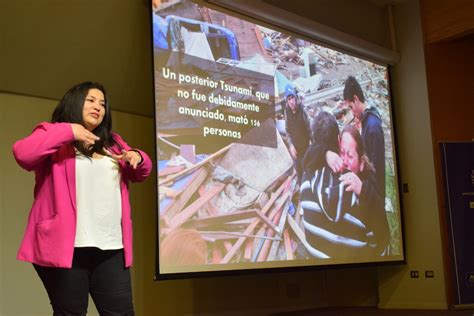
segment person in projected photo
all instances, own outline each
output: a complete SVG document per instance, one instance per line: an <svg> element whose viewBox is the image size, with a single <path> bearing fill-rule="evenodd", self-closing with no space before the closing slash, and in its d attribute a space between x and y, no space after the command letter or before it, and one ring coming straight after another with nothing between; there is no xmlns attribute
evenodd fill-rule
<svg viewBox="0 0 474 316"><path fill-rule="evenodd" d="M147 154L139 149L133 149L117 134L111 131L112 119L105 89L100 83L84 82L69 89L54 110L51 122L40 122L30 135L13 144L13 153L19 165L28 171L34 171L36 179L33 205L31 209L25 234L16 259L32 263L47 292L55 315L85 315L88 307L88 296L90 292L100 315L134 315L130 272L129 268L132 264L132 226L128 182L143 182L151 172L152 164Z"/></svg>
<svg viewBox="0 0 474 316"><path fill-rule="evenodd" d="M309 119L307 114L302 105L301 100L297 93L296 88L290 83L288 83L285 88L285 126L288 137L287 139L289 151L294 161L294 165L297 175L298 183L301 183L301 179L303 174L303 159L310 142L310 134Z"/></svg>
<svg viewBox="0 0 474 316"><path fill-rule="evenodd" d="M374 256L382 255L388 238L388 225L384 210L380 208L381 199L374 187L375 177L373 167L364 152L364 148L358 130L352 126L347 126L339 136L339 128L336 120L332 114L323 111L314 120L312 127L312 143L305 156L304 163L305 170L301 187L301 204L304 213L303 218L308 251L315 258L325 258L368 259ZM326 162L325 154L328 150L339 152L343 163L344 173L334 173Z"/></svg>
<svg viewBox="0 0 474 316"><path fill-rule="evenodd" d="M376 107L370 100L366 99L361 87L359 83L355 77L349 76L345 82L343 94L344 102L351 111L354 117L361 126L361 133L364 146L367 156L372 163L375 169L376 179L376 188L381 196L385 198L385 146L381 115ZM329 165L334 172L341 172L343 167L342 159L334 152L328 152L326 156Z"/></svg>

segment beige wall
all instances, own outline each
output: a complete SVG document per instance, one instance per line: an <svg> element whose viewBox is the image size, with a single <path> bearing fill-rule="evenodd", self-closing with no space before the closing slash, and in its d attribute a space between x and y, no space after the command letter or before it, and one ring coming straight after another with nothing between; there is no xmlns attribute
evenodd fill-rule
<svg viewBox="0 0 474 316"><path fill-rule="evenodd" d="M430 121L422 34L418 1L407 1L395 8L394 12L397 42L401 58L400 62L394 67L393 79L393 94L398 141L401 182L409 184L409 193L403 194L403 211L405 227L406 266L379 268L379 284L380 308L426 308L443 309L447 307L445 291L442 253L433 157L432 149ZM434 270L435 278L427 280L424 276L424 270ZM419 270L420 279L409 278L409 270Z"/></svg>
<svg viewBox="0 0 474 316"><path fill-rule="evenodd" d="M98 81L108 87L108 94L114 101L113 108L132 113L153 116L151 107L139 106L153 99L152 82L150 28L148 10L148 0L70 0L66 1L54 0L42 0L40 1L0 1L0 90L26 95L56 99L60 99L67 89L78 82L89 80ZM134 104L138 106L129 107Z"/></svg>
<svg viewBox="0 0 474 316"><path fill-rule="evenodd" d="M27 218L28 211L32 202L34 178L33 174L23 171L16 163L11 152L11 147L14 141L24 136L31 131L34 123L43 120L47 120L53 106L51 101L42 99L36 99L20 97L14 95L0 94L0 105L2 114L0 118L1 133L0 144L2 161L0 167L0 187L2 194L0 201L1 224L0 237L1 253L0 258L2 263L0 267L0 274L3 280L1 284L0 315L26 315L48 315L48 302L46 294L42 288L39 280L30 264L22 263L15 260L17 248L20 242Z"/></svg>
<svg viewBox="0 0 474 316"><path fill-rule="evenodd" d="M25 171L17 165L11 152L11 148L14 141L28 135L37 122L49 120L57 101L0 93L0 105L1 109L0 124L1 128L0 149L1 153L0 180L0 281L0 316L15 316L50 315L50 309L47 296L38 277L30 264L14 260L26 223L28 213L32 203L33 197L34 174ZM128 143L135 147L142 148L152 155L154 146L152 119L147 117L113 112L114 130L122 134ZM139 213L147 214L147 220L153 223L154 205L154 180L152 176L145 183L131 186L132 206L135 210L134 217ZM140 239L140 224L136 224L135 233ZM91 303L92 315L97 315L95 309ZM137 253L140 253L140 244L136 243ZM153 252L148 259L153 260ZM147 276L152 279L152 273ZM151 238L149 243L155 242ZM136 281L134 285L141 283Z"/></svg>

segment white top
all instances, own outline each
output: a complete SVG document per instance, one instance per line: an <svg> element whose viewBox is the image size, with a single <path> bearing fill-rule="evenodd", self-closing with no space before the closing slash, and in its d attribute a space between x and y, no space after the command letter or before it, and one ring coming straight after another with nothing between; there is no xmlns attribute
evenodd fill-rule
<svg viewBox="0 0 474 316"><path fill-rule="evenodd" d="M87 157L80 153L76 153L76 187L77 223L75 243L75 247L96 247L103 250L115 249L119 249L123 248L122 238L121 219L122 210L121 201L120 178L120 172L118 163L113 159L107 156L97 159Z"/></svg>

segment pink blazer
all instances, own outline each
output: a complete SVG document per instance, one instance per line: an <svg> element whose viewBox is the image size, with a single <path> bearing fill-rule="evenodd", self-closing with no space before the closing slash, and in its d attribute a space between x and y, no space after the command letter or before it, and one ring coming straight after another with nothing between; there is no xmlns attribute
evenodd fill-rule
<svg viewBox="0 0 474 316"><path fill-rule="evenodd" d="M13 153L18 164L28 171L35 171L34 203L29 214L27 227L17 256L18 260L30 262L44 266L70 268L72 264L76 229L76 197L75 164L75 151L73 145L74 137L70 123L50 123L44 122L36 126L31 135L16 142L13 146ZM149 155L137 149L143 158L142 162L135 170L120 160L121 177L122 231L125 261L125 267L132 266L132 230L131 211L129 199L128 181L141 182L151 173L152 165ZM126 151L131 149L119 135L114 133L113 137ZM108 149L115 153L120 154L120 149L116 145Z"/></svg>

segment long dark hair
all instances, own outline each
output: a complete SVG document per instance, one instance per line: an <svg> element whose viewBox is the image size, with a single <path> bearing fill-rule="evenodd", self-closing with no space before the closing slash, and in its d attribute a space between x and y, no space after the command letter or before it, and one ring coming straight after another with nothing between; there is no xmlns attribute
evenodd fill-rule
<svg viewBox="0 0 474 316"><path fill-rule="evenodd" d="M62 98L53 112L51 122L54 123L63 122L80 124L84 126L83 117L83 108L86 97L90 89L98 89L103 93L105 101L105 114L103 120L100 125L95 128L92 132L100 138L93 146L85 147L82 142L74 142L74 145L77 150L83 154L90 157L94 152L102 154L105 154L104 147L111 147L116 143L111 134L112 122L111 113L106 94L105 88L99 83L87 81L76 85L69 89Z"/></svg>
<svg viewBox="0 0 474 316"><path fill-rule="evenodd" d="M325 160L325 155L328 150L338 153L339 151L338 143L339 131L339 127L334 115L325 111L321 111L313 120L311 126L311 140L312 142L304 157L303 163L305 171L311 172L324 166Z"/></svg>

